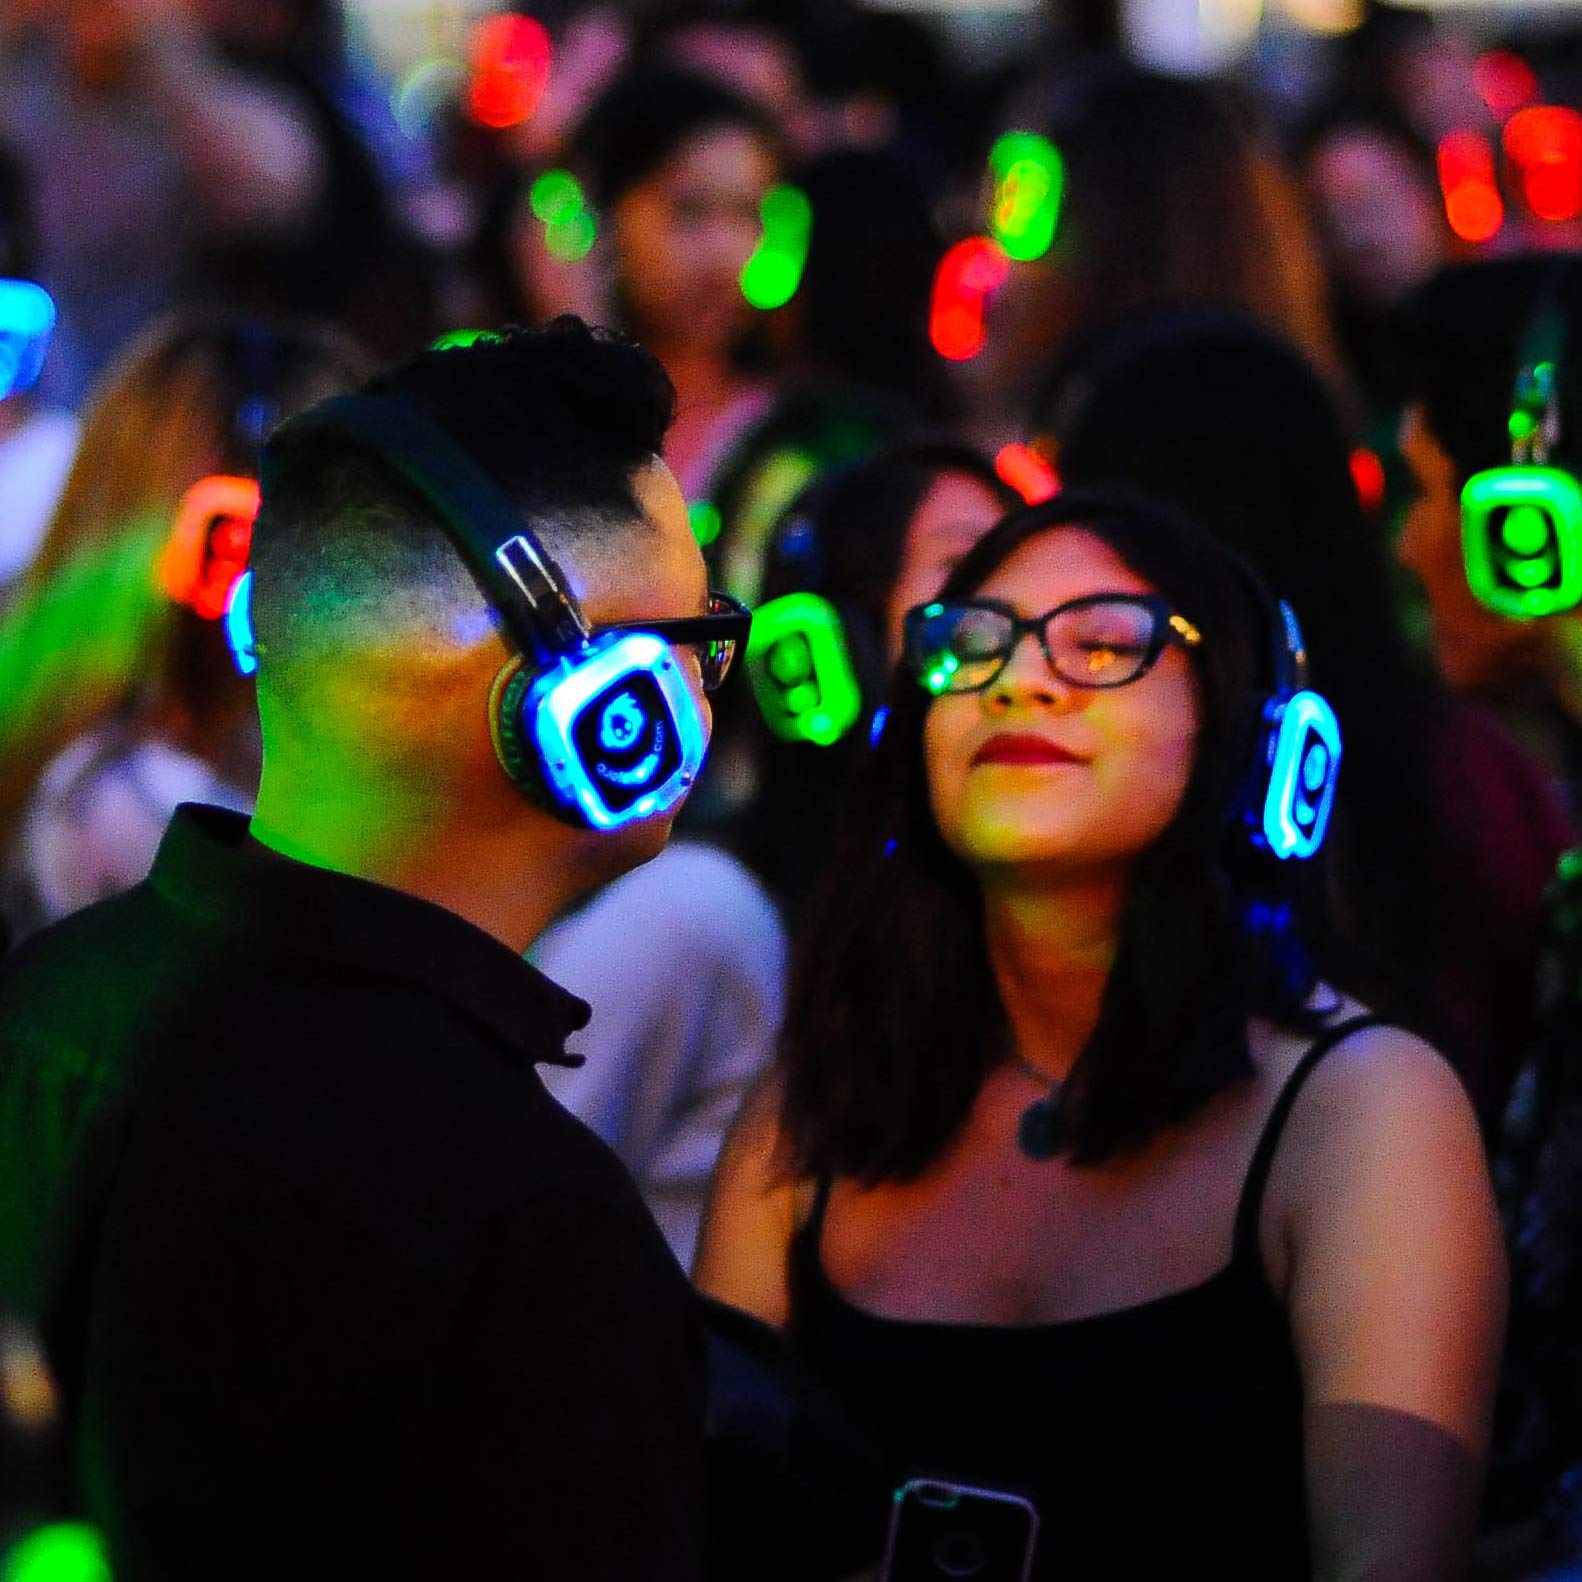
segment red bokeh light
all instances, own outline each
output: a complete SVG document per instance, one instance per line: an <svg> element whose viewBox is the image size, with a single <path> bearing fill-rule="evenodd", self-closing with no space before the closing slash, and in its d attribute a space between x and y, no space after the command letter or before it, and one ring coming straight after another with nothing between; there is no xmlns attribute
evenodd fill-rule
<svg viewBox="0 0 1582 1582"><path fill-rule="evenodd" d="M1489 111L1497 119L1502 120L1536 100L1539 90L1538 80L1531 66L1520 56L1508 51L1489 51L1478 58L1473 67L1474 84Z"/></svg>
<svg viewBox="0 0 1582 1582"><path fill-rule="evenodd" d="M1437 148L1437 168L1448 224L1459 239L1473 243L1487 242L1497 234L1504 222L1504 206L1495 179L1493 153L1487 139L1478 131L1463 129L1446 134Z"/></svg>
<svg viewBox="0 0 1582 1582"><path fill-rule="evenodd" d="M1582 213L1582 114L1558 106L1532 106L1513 115L1505 126L1502 142L1506 155L1519 169L1522 197L1538 218L1549 221L1572 220Z"/></svg>
<svg viewBox="0 0 1582 1582"><path fill-rule="evenodd" d="M467 113L477 122L493 129L505 129L528 120L535 113L546 89L552 61L552 45L545 27L533 18L508 13L487 18L476 24L468 40L472 74L467 96Z"/></svg>
<svg viewBox="0 0 1582 1582"><path fill-rule="evenodd" d="M983 309L988 295L1004 283L1009 273L1009 258L1001 247L989 238L979 236L966 239L948 250L938 265L933 286L930 317L930 339L937 353L951 360L968 360L982 349L984 338Z"/></svg>
<svg viewBox="0 0 1582 1582"><path fill-rule="evenodd" d="M1020 495L1027 504L1037 504L1053 497L1059 490L1059 481L1056 473L1043 456L1027 445L1013 442L1001 447L995 458L995 470L1000 478Z"/></svg>
<svg viewBox="0 0 1582 1582"><path fill-rule="evenodd" d="M1385 496L1386 482L1385 470L1379 457L1370 449L1359 447L1351 452L1349 462L1352 479L1361 505L1368 512L1376 512L1382 508Z"/></svg>

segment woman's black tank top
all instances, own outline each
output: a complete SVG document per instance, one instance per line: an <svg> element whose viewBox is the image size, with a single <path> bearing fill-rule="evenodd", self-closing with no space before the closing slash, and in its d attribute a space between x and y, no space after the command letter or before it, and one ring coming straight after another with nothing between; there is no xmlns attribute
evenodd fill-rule
<svg viewBox="0 0 1582 1582"><path fill-rule="evenodd" d="M1129 1308L1065 1322L1022 1327L880 1319L848 1302L827 1279L819 1250L830 1182L821 1183L812 1214L792 1244L790 1340L799 1358L873 1434L888 1465L887 1486L871 1490L874 1558L882 1546L893 1489L910 1476L930 1476L1030 1497L1041 1517L1034 1582L1116 1582L1197 1574L1273 1582L1309 1578L1300 1378L1285 1309L1268 1284L1259 1247L1259 1215L1275 1152L1293 1104L1312 1070L1341 1039L1378 1019L1362 1015L1331 1028L1307 1051L1283 1086L1257 1145L1237 1207L1231 1262L1205 1282Z"/></svg>

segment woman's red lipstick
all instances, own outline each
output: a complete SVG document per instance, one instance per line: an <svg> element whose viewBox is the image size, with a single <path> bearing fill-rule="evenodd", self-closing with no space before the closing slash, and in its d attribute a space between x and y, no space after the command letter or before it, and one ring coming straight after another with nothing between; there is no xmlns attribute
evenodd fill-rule
<svg viewBox="0 0 1582 1582"><path fill-rule="evenodd" d="M1047 738L1032 733L1002 733L991 737L982 744L973 755L970 765L995 764L1019 766L1039 766L1064 763L1079 763L1083 760Z"/></svg>

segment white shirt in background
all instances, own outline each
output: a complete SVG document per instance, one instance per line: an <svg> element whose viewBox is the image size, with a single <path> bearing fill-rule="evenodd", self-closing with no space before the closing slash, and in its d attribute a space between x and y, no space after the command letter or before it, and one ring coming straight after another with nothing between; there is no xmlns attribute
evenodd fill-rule
<svg viewBox="0 0 1582 1582"><path fill-rule="evenodd" d="M593 1007L592 1021L571 1043L587 1059L580 1069L540 1068L546 1085L558 1100L606 1141L627 1166L682 1266L689 1268L712 1172L724 1136L750 1084L768 1062L782 1015L786 937L774 904L753 876L737 860L701 842L675 841L655 860L616 881L548 930L529 952L535 966Z"/></svg>

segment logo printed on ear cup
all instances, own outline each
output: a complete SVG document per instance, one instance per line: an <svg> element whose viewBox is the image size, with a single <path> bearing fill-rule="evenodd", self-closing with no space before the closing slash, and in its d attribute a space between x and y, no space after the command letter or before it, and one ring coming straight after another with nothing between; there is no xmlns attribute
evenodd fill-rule
<svg viewBox="0 0 1582 1582"><path fill-rule="evenodd" d="M619 694L604 707L599 726L600 745L612 753L628 750L637 739L645 723L643 713L635 698L627 691Z"/></svg>
<svg viewBox="0 0 1582 1582"><path fill-rule="evenodd" d="M651 674L630 673L589 700L571 724L570 738L577 756L601 786L601 794L611 812L621 812L668 779L682 764L668 705Z"/></svg>

